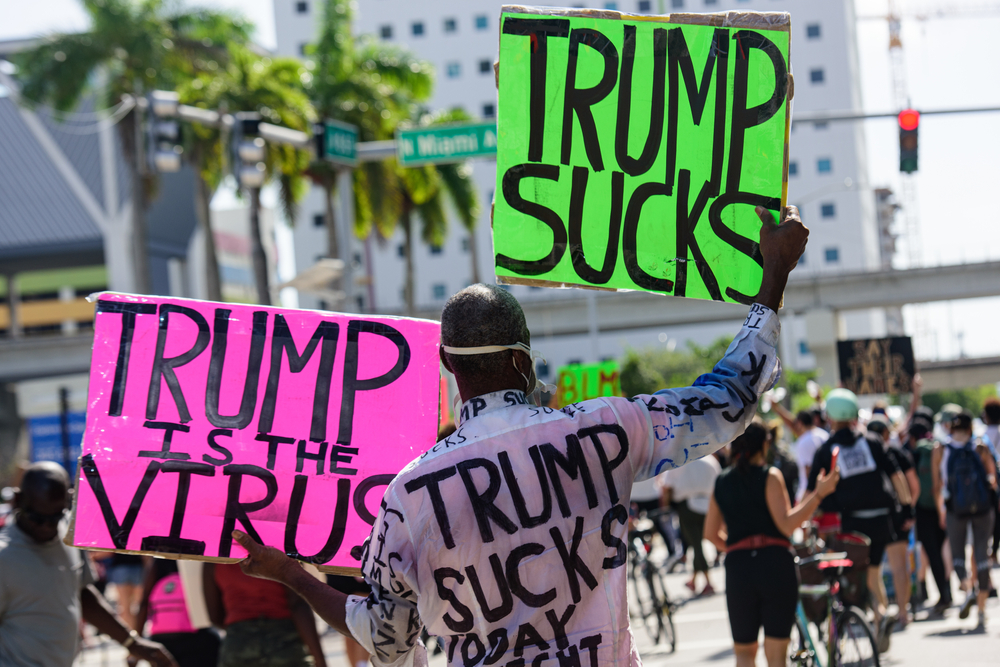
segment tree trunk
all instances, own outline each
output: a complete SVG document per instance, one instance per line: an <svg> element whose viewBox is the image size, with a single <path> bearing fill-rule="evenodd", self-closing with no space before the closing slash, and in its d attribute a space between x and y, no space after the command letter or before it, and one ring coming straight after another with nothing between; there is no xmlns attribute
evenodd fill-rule
<svg viewBox="0 0 1000 667"><path fill-rule="evenodd" d="M476 284L480 283L479 265L478 258L475 234L474 229L469 229L469 251L471 255L472 283Z"/></svg>
<svg viewBox="0 0 1000 667"><path fill-rule="evenodd" d="M128 113L119 125L123 151L126 162L130 167L132 209L131 230L133 254L134 289L137 294L149 294L151 290L151 275L148 250L148 233L145 214L146 205L145 196L146 181L142 161L142 125L140 113L137 107Z"/></svg>
<svg viewBox="0 0 1000 667"><path fill-rule="evenodd" d="M260 188L250 188L250 196L251 200L250 215L252 253L252 260L258 300L260 305L271 305L267 260L262 241L260 222Z"/></svg>
<svg viewBox="0 0 1000 667"><path fill-rule="evenodd" d="M409 201L405 201L402 209L401 220L404 232L405 274L405 280L404 291L406 314L409 316L415 316L414 273L412 243L411 205Z"/></svg>
<svg viewBox="0 0 1000 667"><path fill-rule="evenodd" d="M334 197L336 193L336 186L337 172L335 171L331 181L324 183L325 203L326 208L325 213L325 221L328 237L328 244L327 256L333 259L341 259L340 255L338 234L336 224L334 201Z"/></svg>
<svg viewBox="0 0 1000 667"><path fill-rule="evenodd" d="M196 191L196 210L199 224L203 233L205 246L204 251L206 291L207 300L222 301L221 282L214 236L211 224L211 217L210 204L211 196L208 185L201 175L198 159L195 164L196 175L195 179Z"/></svg>

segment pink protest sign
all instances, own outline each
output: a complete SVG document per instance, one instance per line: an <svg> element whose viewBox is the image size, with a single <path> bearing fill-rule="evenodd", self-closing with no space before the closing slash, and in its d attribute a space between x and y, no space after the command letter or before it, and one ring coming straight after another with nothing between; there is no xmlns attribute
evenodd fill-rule
<svg viewBox="0 0 1000 667"><path fill-rule="evenodd" d="M362 543L370 533L386 484L408 463L435 443L439 413L440 375L438 353L439 323L421 320L365 316L106 293L97 302L86 428L78 482L73 543L82 548L123 550L210 559L241 559L246 553L229 537L235 527L300 559L331 568L356 568Z"/></svg>

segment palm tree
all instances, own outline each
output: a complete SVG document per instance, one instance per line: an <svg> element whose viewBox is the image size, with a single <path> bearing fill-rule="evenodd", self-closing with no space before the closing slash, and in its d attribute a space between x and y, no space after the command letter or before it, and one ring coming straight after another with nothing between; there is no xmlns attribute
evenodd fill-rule
<svg viewBox="0 0 1000 667"><path fill-rule="evenodd" d="M449 200L463 226L470 232L470 251L472 255L473 281L477 283L479 279L473 232L479 213L478 195L467 162L407 168L396 166L397 188L402 194L398 222L404 233L405 280L404 287L404 297L406 313L412 316L416 311L414 288L413 243L413 215L421 221L420 235L423 241L432 246L441 246L447 234L447 217L445 213L445 197ZM419 125L430 125L451 123L469 120L469 116L461 108L448 111L421 115Z"/></svg>
<svg viewBox="0 0 1000 667"><path fill-rule="evenodd" d="M31 103L49 104L64 112L76 106L86 91L93 74L100 69L107 72L106 102L110 107L129 97L137 99L156 89L171 89L200 72L212 72L225 65L227 52L223 45L230 42L246 43L253 26L235 14L201 9L181 10L163 0L81 0L91 22L90 30L82 33L53 35L34 48L14 56L22 87L22 100ZM155 177L143 164L141 107L136 106L117 124L124 154L132 175L132 235L136 292L146 293L151 289L145 218L148 196L155 186Z"/></svg>
<svg viewBox="0 0 1000 667"><path fill-rule="evenodd" d="M198 123L190 123L188 132L184 133L186 157L195 170L195 206L197 221L204 240L204 251L206 298L212 301L222 301L221 279L214 234L211 222L211 201L226 172L226 143L223 130ZM204 85L204 79L197 78L180 88L180 103L195 106L201 101L199 94Z"/></svg>
<svg viewBox="0 0 1000 667"><path fill-rule="evenodd" d="M182 90L182 98L204 108L258 113L261 121L305 132L310 132L316 114L304 91L310 75L304 64L293 58L259 56L244 47L233 45L228 65L215 75L200 75ZM297 202L307 192L308 184L302 177L309 163L309 153L288 145L268 143L264 149L264 180L278 182L281 203L286 219L295 220ZM259 224L260 190L253 186L250 190L251 240L255 280L259 304L270 305L270 284Z"/></svg>
<svg viewBox="0 0 1000 667"><path fill-rule="evenodd" d="M392 138L396 125L414 112L415 105L429 97L433 82L432 67L404 49L379 43L367 37L356 40L351 31L353 12L350 1L342 0L326 0L318 42L306 51L313 64L310 95L320 117L343 121L359 127L359 141L374 141ZM360 237L367 236L374 224L387 233L398 214L399 199L390 165L383 162L368 162L354 169L355 233ZM319 158L310 166L310 175L325 190L328 257L340 258L333 202L340 169Z"/></svg>

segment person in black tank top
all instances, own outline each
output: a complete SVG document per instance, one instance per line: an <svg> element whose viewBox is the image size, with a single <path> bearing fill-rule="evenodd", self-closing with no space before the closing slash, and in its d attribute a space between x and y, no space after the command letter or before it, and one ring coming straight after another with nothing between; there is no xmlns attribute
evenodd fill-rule
<svg viewBox="0 0 1000 667"><path fill-rule="evenodd" d="M798 576L788 537L815 512L822 498L833 492L839 479L838 471L820 473L815 491L809 492L793 510L781 472L765 463L771 434L756 419L731 446L733 464L717 478L705 523L705 537L727 555L725 560L727 602L737 667L749 667L755 664L758 633L763 626L765 636L764 647L769 667L784 666L798 598Z"/></svg>

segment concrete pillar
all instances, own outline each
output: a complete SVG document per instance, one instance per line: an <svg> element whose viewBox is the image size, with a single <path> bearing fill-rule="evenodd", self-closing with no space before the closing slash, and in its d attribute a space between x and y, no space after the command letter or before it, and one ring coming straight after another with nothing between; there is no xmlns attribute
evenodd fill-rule
<svg viewBox="0 0 1000 667"><path fill-rule="evenodd" d="M7 287L9 316L10 322L8 331L11 338L20 338L23 334L23 328L20 307L21 303L18 283L16 274L7 274Z"/></svg>
<svg viewBox="0 0 1000 667"><path fill-rule="evenodd" d="M816 309L805 313L807 343L811 352L815 357L817 367L820 371L817 381L822 385L838 386L839 381L839 371L836 345L837 341L846 338L846 332L844 322L839 311L828 309Z"/></svg>
<svg viewBox="0 0 1000 667"><path fill-rule="evenodd" d="M67 303L74 301L76 297L75 289L70 286L62 286L59 291L59 298L60 302ZM76 321L72 319L68 319L61 322L61 330L64 335L72 335L78 333L78 326Z"/></svg>

